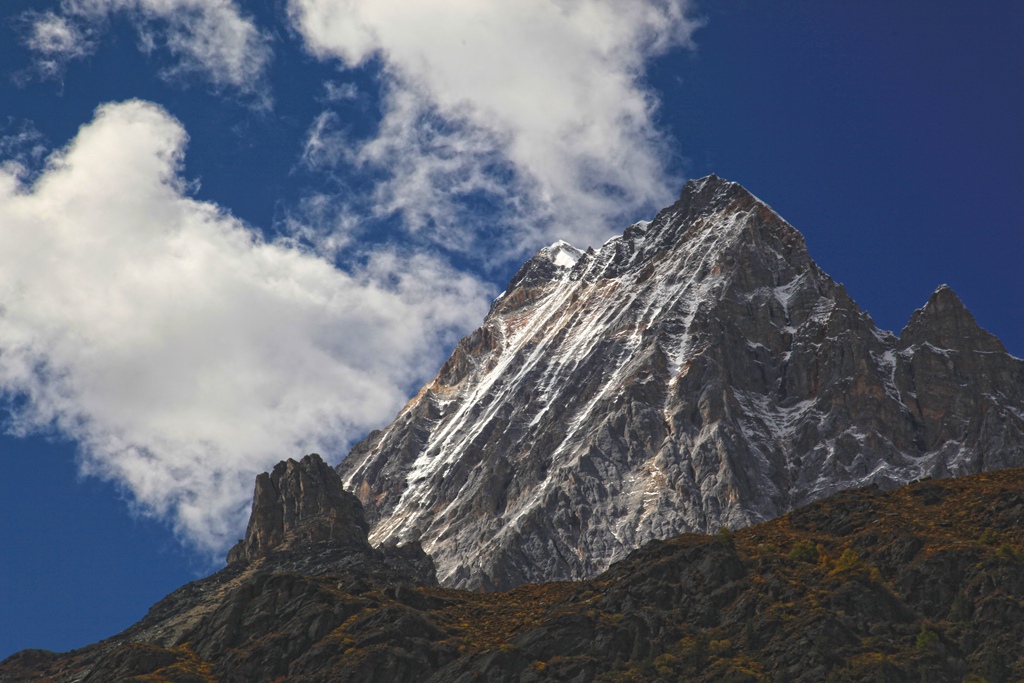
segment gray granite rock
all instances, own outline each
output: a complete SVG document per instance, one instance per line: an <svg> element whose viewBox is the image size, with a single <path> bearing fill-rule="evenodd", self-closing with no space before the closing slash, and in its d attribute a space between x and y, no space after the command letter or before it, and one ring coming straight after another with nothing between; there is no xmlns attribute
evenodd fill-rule
<svg viewBox="0 0 1024 683"><path fill-rule="evenodd" d="M346 485L365 505L372 543L419 541L435 561L442 584L477 589L507 588L524 582L591 577L642 544L682 532L746 526L846 488L875 483L886 489L924 476L945 476L1024 464L1024 363L1008 355L997 339L979 327L951 290L941 286L898 337L877 327L844 290L814 263L799 232L741 186L712 176L686 184L679 201L597 249L582 252L560 243L541 251L520 270L479 329L462 340L438 374L387 428L373 433L338 466Z"/></svg>
<svg viewBox="0 0 1024 683"><path fill-rule="evenodd" d="M257 475L252 510L245 537L228 553L228 564L240 561L250 562L267 556L270 552L325 542L334 542L369 549L366 538L368 529L359 500L344 489L336 473L316 454L310 454L298 461L291 459L280 462L271 472Z"/></svg>

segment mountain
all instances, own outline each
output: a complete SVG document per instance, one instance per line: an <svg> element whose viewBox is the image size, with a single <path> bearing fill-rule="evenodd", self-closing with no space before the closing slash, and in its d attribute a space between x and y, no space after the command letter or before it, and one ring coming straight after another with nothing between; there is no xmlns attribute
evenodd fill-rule
<svg viewBox="0 0 1024 683"><path fill-rule="evenodd" d="M581 251L563 242L542 250L520 269L478 330L462 340L438 374L387 427L358 444L335 471L316 454L284 462L257 478L250 523L223 570L171 593L124 633L70 653L25 650L0 663L0 682L324 683L328 681L733 681L1009 681L1024 678L1024 469L1002 469L1024 465L1024 365L980 327L950 288L940 286L897 336L878 329L843 290L814 264L799 233L740 186L712 176L687 184L678 202L595 250Z"/></svg>
<svg viewBox="0 0 1024 683"><path fill-rule="evenodd" d="M887 490L925 476L943 477L1024 465L1024 362L1010 356L997 339L980 328L951 289L940 286L898 336L879 329L840 286L811 261L802 235L740 185L711 176L687 183L678 202L594 250L581 251L563 242L543 249L520 269L478 330L463 339L438 373L384 430L373 432L345 458L337 470L365 507L372 544L421 542L445 586L484 590L505 589L531 582L592 577L645 543L679 534L748 526L841 490L873 483Z"/></svg>
<svg viewBox="0 0 1024 683"><path fill-rule="evenodd" d="M478 593L437 587L411 565L390 567L367 545L360 506L346 495L320 495L335 486L337 478L318 458L278 465L276 487L261 485L244 547L267 553L251 560L240 557L218 574L180 589L154 607L143 621L115 638L64 655L26 650L0 663L0 682L312 683L397 681L430 683L575 681L635 682L640 681L862 683L917 681L1004 683L1024 678L1024 469L921 482L887 494L874 487L843 492L769 522L714 536L684 535L646 545L591 581L526 585L505 593ZM311 482L325 505L287 521L298 500L290 493ZM281 543L260 546L282 528ZM399 551L416 558L416 548Z"/></svg>

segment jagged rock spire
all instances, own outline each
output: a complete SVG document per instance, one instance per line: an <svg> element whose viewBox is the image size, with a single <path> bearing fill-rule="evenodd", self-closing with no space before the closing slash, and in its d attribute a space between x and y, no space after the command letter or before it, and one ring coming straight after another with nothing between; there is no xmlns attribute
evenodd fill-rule
<svg viewBox="0 0 1024 683"><path fill-rule="evenodd" d="M270 473L261 473L256 479L252 510L245 537L228 553L227 562L256 561L274 551L303 545L330 542L370 549L367 540L368 526L359 500L344 489L337 473L316 454L310 454L298 461L291 459L278 463Z"/></svg>

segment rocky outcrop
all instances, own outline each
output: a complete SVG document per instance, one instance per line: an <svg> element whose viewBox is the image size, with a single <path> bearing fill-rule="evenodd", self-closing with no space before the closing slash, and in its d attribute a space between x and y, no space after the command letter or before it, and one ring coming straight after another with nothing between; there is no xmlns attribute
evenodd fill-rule
<svg viewBox="0 0 1024 683"><path fill-rule="evenodd" d="M359 500L343 489L338 474L315 453L298 460L289 459L257 477L252 511L245 537L228 553L228 566L210 576L183 586L154 605L143 619L119 635L64 656L33 650L19 653L0 666L0 683L43 679L80 683L123 681L154 674L157 680L182 682L280 680L296 653L310 648L359 610L359 601L337 601L339 594L357 596L366 592L384 592L415 601L416 587L437 585L433 563L417 544L372 546L367 541L367 525ZM215 676L210 661L221 662ZM37 672L53 667L45 677ZM239 649L247 653L239 660Z"/></svg>
<svg viewBox="0 0 1024 683"><path fill-rule="evenodd" d="M360 590L390 586L437 585L433 563L417 544L372 546L367 542L367 523L358 500L342 488L338 474L315 453L298 460L289 459L276 465L273 471L257 476L252 510L245 537L229 553L227 567L211 576L178 589L153 606L144 619L114 639L173 648L192 642L195 652L206 659L219 657L242 643L285 632L292 641L301 636L289 630L289 619L299 620L307 629L309 620L320 622L319 630L338 620L333 610L325 610L324 584ZM283 604L299 594L308 597L291 605Z"/></svg>
<svg viewBox="0 0 1024 683"><path fill-rule="evenodd" d="M245 537L228 554L226 572L260 573L288 571L313 576L342 572L365 575L383 581L411 581L420 585L437 585L434 564L417 543L385 543L374 549L367 541L368 526L360 501L344 489L337 473L316 454L310 454L298 461L291 459L278 463L272 472L257 475L252 510Z"/></svg>
<svg viewBox="0 0 1024 683"><path fill-rule="evenodd" d="M281 462L269 473L259 474L256 480L252 510L245 537L228 553L227 562L251 562L265 557L272 552L324 543L332 543L352 547L357 550L369 550L367 543L368 528L359 499L344 489L337 473L316 454L310 454L297 461L291 459Z"/></svg>
<svg viewBox="0 0 1024 683"><path fill-rule="evenodd" d="M948 287L940 287L899 336L878 329L847 293L812 262L801 234L741 186L713 176L688 183L678 202L597 249L583 252L561 243L543 250L523 266L493 306L482 327L462 340L438 374L387 428L371 434L338 467L346 485L365 505L372 543L421 541L446 585L480 589L508 588L528 581L589 578L649 540L685 532L744 527L841 490L873 483L888 489L921 477L957 475L1024 464L1024 366L977 324Z"/></svg>

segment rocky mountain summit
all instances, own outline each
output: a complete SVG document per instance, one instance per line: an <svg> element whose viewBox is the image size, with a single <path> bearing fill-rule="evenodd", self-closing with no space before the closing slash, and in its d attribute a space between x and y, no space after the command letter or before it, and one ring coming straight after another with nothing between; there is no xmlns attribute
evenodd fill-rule
<svg viewBox="0 0 1024 683"><path fill-rule="evenodd" d="M878 329L847 293L811 260L802 235L740 185L711 176L687 183L678 202L595 250L580 251L563 242L542 250L520 269L478 330L463 339L440 371L387 427L358 444L338 468L347 489L356 493L366 510L372 543L419 542L433 558L443 585L476 589L503 589L529 582L592 577L646 542L682 533L744 527L847 488L876 484L887 490L925 476L953 476L1024 464L1024 362L1010 356L997 339L980 328L950 288L940 287L898 336Z"/></svg>

